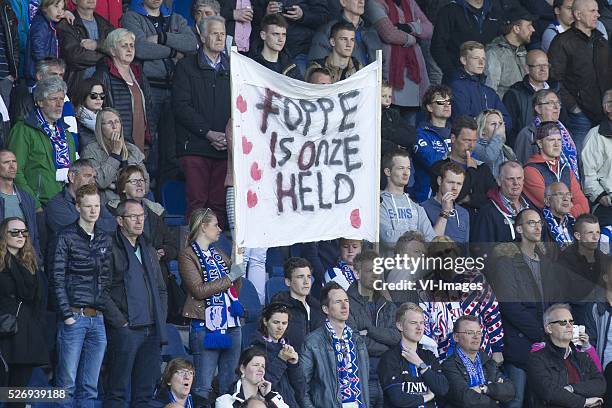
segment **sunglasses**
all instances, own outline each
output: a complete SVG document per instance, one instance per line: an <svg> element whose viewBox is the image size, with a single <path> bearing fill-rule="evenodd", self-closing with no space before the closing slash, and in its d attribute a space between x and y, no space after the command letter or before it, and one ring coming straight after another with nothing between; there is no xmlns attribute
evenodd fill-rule
<svg viewBox="0 0 612 408"><path fill-rule="evenodd" d="M432 101L437 105L442 106L446 106L451 105L451 99L447 99L445 100Z"/></svg>
<svg viewBox="0 0 612 408"><path fill-rule="evenodd" d="M89 96L91 99L95 100L99 99L104 100L106 95L103 93L90 92Z"/></svg>
<svg viewBox="0 0 612 408"><path fill-rule="evenodd" d="M574 322L573 318L569 320L560 320L552 321L548 324L556 324L562 327L568 326L573 326Z"/></svg>
<svg viewBox="0 0 612 408"><path fill-rule="evenodd" d="M12 237L17 237L20 235L24 237L28 237L29 233L27 229L15 229L13 230L9 230L8 232L11 236Z"/></svg>

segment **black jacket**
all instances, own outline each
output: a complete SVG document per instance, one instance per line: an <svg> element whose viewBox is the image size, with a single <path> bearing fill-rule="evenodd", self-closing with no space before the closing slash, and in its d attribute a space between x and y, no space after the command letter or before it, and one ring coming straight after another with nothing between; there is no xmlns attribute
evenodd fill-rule
<svg viewBox="0 0 612 408"><path fill-rule="evenodd" d="M29 231L30 240L37 253L39 263L43 261L39 238L38 226L36 214L35 202L31 195L14 185L13 187L19 203L19 206L26 220L24 220ZM0 196L0 221L5 219L4 206L4 199Z"/></svg>
<svg viewBox="0 0 612 408"><path fill-rule="evenodd" d="M299 54L308 54L314 33L318 28L326 23L330 18L327 1L323 0L286 0L281 2L283 7L300 6L303 12L303 17L296 21L288 20L289 24L287 31L285 50L292 59ZM261 21L265 13L268 4L268 0L254 0L253 3L254 16L253 21Z"/></svg>
<svg viewBox="0 0 612 408"><path fill-rule="evenodd" d="M568 373L564 363L565 349L554 346L549 340L543 349L530 353L527 372L527 382L529 393L529 398L536 403L532 406L545 408L570 407L583 407L587 397L603 397L606 390L606 381L586 352L579 352L572 346L572 350L569 356L570 362L580 374L580 383L572 384L575 392L571 393L563 388L568 385Z"/></svg>
<svg viewBox="0 0 612 408"><path fill-rule="evenodd" d="M539 251L540 259L540 268L544 293L540 292L532 273L519 248L518 244L512 243L499 244L494 250L493 260L487 276L498 299L504 331L504 360L525 370L529 352L533 343L543 341L544 333L542 322L543 313L550 304L559 298L559 276L562 276L559 267Z"/></svg>
<svg viewBox="0 0 612 408"><path fill-rule="evenodd" d="M65 80L68 86L69 93L74 92L79 83L84 79L84 73L85 69L96 66L106 56L102 51L102 45L108 34L116 28L112 24L98 14L94 13L94 17L98 27L99 38L97 41L98 47L96 51L88 50L81 46L81 41L85 39L89 39L89 34L77 10L74 12L75 18L73 24L68 23L64 18L57 26L61 57L66 61L66 69Z"/></svg>
<svg viewBox="0 0 612 408"><path fill-rule="evenodd" d="M304 79L299 69L296 64L292 62L289 56L284 52L279 53L278 65L275 64L264 59L263 55L260 53L253 57L253 60L266 67L280 74L285 75L289 77L303 81Z"/></svg>
<svg viewBox="0 0 612 408"><path fill-rule="evenodd" d="M16 335L0 337L0 352L9 364L22 364L38 366L48 364L49 356L47 346L45 325L46 321L45 308L46 287L44 277L40 270L33 276L15 257L10 255L11 264L0 272L0 314L10 313L14 316L21 301L17 322L18 329ZM1 363L0 370L4 370Z"/></svg>
<svg viewBox="0 0 612 408"><path fill-rule="evenodd" d="M63 229L58 235L52 256L52 261L50 270L55 297L60 317L65 320L73 315L70 307L90 307L103 311L108 301L111 279L110 265L112 244L110 235L103 231L96 222L93 239L79 226L78 221Z"/></svg>
<svg viewBox="0 0 612 408"><path fill-rule="evenodd" d="M549 61L551 65L550 78L561 83L560 99L563 105L571 112L577 105L590 120L598 124L604 116L601 101L606 90L612 88L612 54L606 40L598 30L594 30L589 38L581 31L572 26L570 29L556 36L550 46L548 53Z"/></svg>
<svg viewBox="0 0 612 408"><path fill-rule="evenodd" d="M19 45L18 22L16 15L10 5L10 1L3 0L0 4L0 16L1 22L4 32L6 43L6 47L5 51L9 70L9 72L16 80L18 77L19 55Z"/></svg>
<svg viewBox="0 0 612 408"><path fill-rule="evenodd" d="M416 140L416 128L413 126L406 123L401 117L399 112L396 108L390 107L388 108L383 108L381 114L381 136L383 144L382 149L384 149L384 144L387 140L396 149L398 145L412 154ZM381 151L382 155L384 155L385 151Z"/></svg>
<svg viewBox="0 0 612 408"><path fill-rule="evenodd" d="M325 319L319 301L312 296L307 296L306 301L310 308L310 320L308 320L308 315L305 308L301 302L291 297L289 291L283 291L274 296L273 302L280 302L286 305L289 309L290 315L287 329L284 336L299 354L306 336L310 333L323 325Z"/></svg>
<svg viewBox="0 0 612 408"><path fill-rule="evenodd" d="M498 402L508 402L514 398L515 390L513 383L508 378L504 378L497 366L495 361L482 352L479 352L484 375L487 384L488 390L486 395L469 389L469 377L462 361L456 353L446 359L442 364L443 371L449 383L449 391L447 395L446 403L446 408L495 408L500 406ZM503 382L498 381L503 378Z"/></svg>
<svg viewBox="0 0 612 408"><path fill-rule="evenodd" d="M442 368L436 357L431 351L423 349L420 343L417 348L417 353L424 363L431 367L421 375L417 375L418 371L412 371L407 361L401 356L401 342L381 356L379 366L385 368L379 372L379 379L384 395L384 408L416 408L424 405L423 395L426 391L432 391L437 398L425 404L426 408L434 407L434 401L440 401L447 393L449 389L448 381L442 372Z"/></svg>
<svg viewBox="0 0 612 408"><path fill-rule="evenodd" d="M278 357L282 347L282 343L267 342L258 331L250 345L265 351L266 355L266 366L265 379L272 383L272 388L282 396L284 401L292 408L301 408L305 390L304 384L305 380L301 369L298 364L291 364Z"/></svg>
<svg viewBox="0 0 612 408"><path fill-rule="evenodd" d="M129 259L125 243L131 245L118 229L112 239L112 258L110 269L112 278L105 308L105 322L115 328L121 328L127 323L131 326L135 323L130 320L129 305L128 297L136 295L132 293L128 293L127 274L129 267ZM154 321L162 344L167 343L165 325L167 310L167 298L166 285L159 266L156 250L141 236L137 242L140 247L142 262L145 272L145 281L151 294L144 294L153 300Z"/></svg>
<svg viewBox="0 0 612 408"><path fill-rule="evenodd" d="M507 137L507 145L513 148L518 133L525 127L531 124L534 118L534 114L532 100L535 91L530 84L528 74L522 79L524 80L514 83L504 95L503 102L507 109L512 121L512 130ZM548 81L551 90L553 90L558 94L560 90L560 86L558 82ZM563 108L562 115L560 118L561 122L565 122L566 111Z"/></svg>
<svg viewBox="0 0 612 408"><path fill-rule="evenodd" d="M227 159L227 151L218 151L210 143L206 137L207 132L211 130L224 133L230 116L230 84L229 61L225 55L221 53L221 62L222 66L217 73L205 60L202 47L197 54L188 56L180 60L176 67L172 91L172 102L174 109L176 133L176 153L178 157L186 155L195 155L218 159Z"/></svg>
<svg viewBox="0 0 612 408"><path fill-rule="evenodd" d="M439 12L431 43L431 53L436 62L443 72L448 81L455 69L460 67L459 53L460 45L467 41L477 41L485 45L498 35L502 24L501 9L495 0L485 0L482 8L479 13L464 0L458 0L442 8Z"/></svg>

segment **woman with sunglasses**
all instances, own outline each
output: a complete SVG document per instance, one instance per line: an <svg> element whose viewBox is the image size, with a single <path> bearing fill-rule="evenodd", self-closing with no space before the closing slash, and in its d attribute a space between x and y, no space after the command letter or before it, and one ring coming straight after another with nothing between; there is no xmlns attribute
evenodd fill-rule
<svg viewBox="0 0 612 408"><path fill-rule="evenodd" d="M79 152L83 152L84 148L88 145L96 142L95 133L96 118L103 106L106 95L105 89L103 84L99 79L93 78L88 78L78 84L72 101L74 105L78 124L79 136Z"/></svg>
<svg viewBox="0 0 612 408"><path fill-rule="evenodd" d="M473 151L474 156L488 165L492 172L494 177L497 178L499 174L499 166L504 162L510 160L516 160L516 156L513 151L506 143L506 132L502 114L499 110L493 109L487 109L480 113L476 119L478 127L477 128L478 141Z"/></svg>
<svg viewBox="0 0 612 408"><path fill-rule="evenodd" d="M96 142L86 146L82 153L82 158L90 160L97 173L96 181L101 193L101 201L104 206L109 200L120 198L116 185L117 179L122 169L129 165L137 165L143 169L145 181L145 193L149 189L149 176L144 164L145 156L137 146L125 140L122 119L118 111L108 107L103 109L97 114L95 132Z"/></svg>
<svg viewBox="0 0 612 408"><path fill-rule="evenodd" d="M9 314L17 316L17 332L12 335L0 335L0 353L6 361L8 368L7 379L0 384L15 387L25 387L29 382L34 367L46 365L50 362L45 335L45 300L46 288L45 281L38 268L36 255L31 243L26 225L22 219L15 217L5 219L0 225L0 315ZM25 407L25 404L9 404L10 407ZM5 370L0 365L0 378Z"/></svg>
<svg viewBox="0 0 612 408"><path fill-rule="evenodd" d="M195 408L194 402L190 392L195 373L193 364L182 358L175 358L168 363L162 375L161 382L155 392L154 397L149 406L152 408L161 408L169 405L173 407Z"/></svg>
<svg viewBox="0 0 612 408"><path fill-rule="evenodd" d="M268 369L265 375L265 379L271 382L273 388L276 389L290 408L299 408L303 397L305 380L302 372L298 365L299 357L293 346L289 344L284 336L289 322L290 312L286 305L276 302L272 302L263 309L259 324L259 331L255 335L251 345L265 351Z"/></svg>
<svg viewBox="0 0 612 408"><path fill-rule="evenodd" d="M211 395L213 377L218 371L219 393L224 394L230 392L233 377L233 370L238 364L241 346L241 336L240 317L244 316L244 311L238 299L238 294L241 284L240 278L245 274L243 265L234 263L236 253L232 253L232 263L228 260L226 255L214 246L221 234L217 217L210 208L198 208L191 214L189 223L188 246L179 254L179 268L183 283L187 293L187 299L183 308L183 316L191 319L189 338L191 353L193 357L196 374L193 392L197 404L205 403Z"/></svg>
<svg viewBox="0 0 612 408"><path fill-rule="evenodd" d="M249 347L242 352L236 372L239 377L234 386L231 392L220 396L216 401L215 408L240 408L245 401L253 397L260 397L264 399L268 408L290 408L280 394L272 390L273 387L271 382L265 379L266 369L266 352L257 347Z"/></svg>

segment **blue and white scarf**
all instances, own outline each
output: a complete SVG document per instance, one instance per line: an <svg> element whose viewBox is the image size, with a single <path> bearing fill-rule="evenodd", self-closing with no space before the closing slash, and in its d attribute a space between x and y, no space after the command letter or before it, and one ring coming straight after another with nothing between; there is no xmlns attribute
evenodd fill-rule
<svg viewBox="0 0 612 408"><path fill-rule="evenodd" d="M38 121L41 127L42 131L46 134L50 141L52 146L52 150L55 167L57 169L69 168L71 164L69 143L65 131L58 120L55 125L55 130L53 129L44 117L40 108L37 108L35 112Z"/></svg>
<svg viewBox="0 0 612 408"><path fill-rule="evenodd" d="M335 353L340 391L342 399L342 403L357 403L360 408L364 406L360 387L359 368L357 358L357 351L354 343L352 339L353 332L349 326L345 326L341 339L337 336L328 318L326 319L325 326L332 338L332 345Z"/></svg>
<svg viewBox="0 0 612 408"><path fill-rule="evenodd" d="M476 361L472 362L470 358L462 351L460 347L456 347L456 352L459 357L464 365L467 371L469 378L469 388L481 385L486 384L479 353L476 354Z"/></svg>
<svg viewBox="0 0 612 408"><path fill-rule="evenodd" d="M185 403L184 407L187 408L194 408L195 406L191 394L189 394ZM178 403L172 392L169 390L168 389L169 401L172 403Z"/></svg>
<svg viewBox="0 0 612 408"><path fill-rule="evenodd" d="M353 271L347 263L341 260L340 260L336 266L328 269L325 274L326 282L333 281L337 281L345 290L356 281L356 278Z"/></svg>
<svg viewBox="0 0 612 408"><path fill-rule="evenodd" d="M542 212L552 235L556 243L563 249L567 247L573 243L572 230L575 223L574 217L570 214L565 215L563 223L559 223L548 207L545 207Z"/></svg>
<svg viewBox="0 0 612 408"><path fill-rule="evenodd" d="M194 319L191 326L197 331L205 327L207 331L204 340L204 348L209 349L229 349L232 345L231 339L228 333L228 308L226 304L225 292L219 292L205 299L205 323ZM226 264L219 252L214 248L210 246L210 256L206 256L196 241L194 241L191 246L199 261L202 272L204 283L212 282L216 280L224 278L228 273L228 269ZM240 317L245 313L235 294L231 293L232 287L226 292L231 300L230 313L231 317Z"/></svg>
<svg viewBox="0 0 612 408"><path fill-rule="evenodd" d="M562 138L562 148L561 159L565 158L565 161L569 164L571 169L575 176L577 181L580 181L580 178L578 162L578 158L576 146L569 132L562 123L560 120L556 122L559 127ZM537 115L534 119L535 128L539 127L542 121Z"/></svg>

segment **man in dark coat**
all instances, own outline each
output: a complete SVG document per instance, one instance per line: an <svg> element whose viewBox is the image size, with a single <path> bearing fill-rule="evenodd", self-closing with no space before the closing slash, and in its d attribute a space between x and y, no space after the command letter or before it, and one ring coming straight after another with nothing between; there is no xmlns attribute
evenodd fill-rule
<svg viewBox="0 0 612 408"><path fill-rule="evenodd" d="M176 152L186 179L187 202L186 221L195 208L211 208L217 216L220 228L225 229L226 210L224 181L227 169L227 142L225 131L230 115L230 85L229 60L223 52L225 48L225 24L222 17L212 16L202 18L198 24L202 45L196 54L185 57L177 64L172 91L172 97L176 128Z"/></svg>
<svg viewBox="0 0 612 408"><path fill-rule="evenodd" d="M167 295L165 282L159 264L156 250L143 237L145 212L141 203L134 200L126 200L119 204L117 211L117 221L119 228L113 239L111 268L112 278L110 289L110 295L107 299L105 320L108 326L108 343L111 350L107 367L108 373L108 383L105 389L105 407L124 407L128 398L128 386L131 378L131 388L130 399L135 406L148 406L160 371L161 345L167 342L165 325L167 309Z"/></svg>
<svg viewBox="0 0 612 408"><path fill-rule="evenodd" d="M533 397L533 406L554 408L561 407L601 407L606 389L606 381L587 353L578 351L572 341L574 322L570 308L567 304L554 304L548 308L544 314L544 327L547 337L546 345L541 349L530 353L528 365L528 378L529 390ZM588 345L588 337L581 335L577 341L582 344L586 341Z"/></svg>

